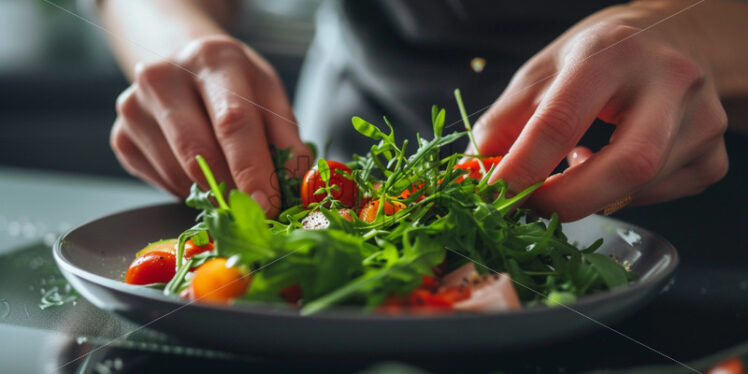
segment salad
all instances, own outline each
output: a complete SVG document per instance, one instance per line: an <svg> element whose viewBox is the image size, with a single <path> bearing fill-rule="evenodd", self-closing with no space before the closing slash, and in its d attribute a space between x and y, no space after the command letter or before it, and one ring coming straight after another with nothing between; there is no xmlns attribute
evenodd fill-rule
<svg viewBox="0 0 748 374"><path fill-rule="evenodd" d="M512 310L541 304L554 305L570 303L582 296L626 285L635 275L607 256L595 252L603 240L581 249L565 237L556 214L545 220L518 205L541 184L537 184L511 197L503 180L489 184L488 178L502 156L454 154L441 158L439 149L465 136L475 143L459 92L454 91L466 130L444 135L445 109L432 108L433 137L399 141L390 122L384 118L385 131L359 117L351 119L355 130L373 141L366 155L355 155L350 163L322 159L302 178L295 178L282 166L294 156L287 150L273 149L283 208L277 219L269 219L249 195L238 190L226 191L225 183L218 184L203 157L197 157L210 188L206 192L194 184L185 204L200 211L196 224L175 238L153 242L138 252L125 277L126 283L161 289L167 295L213 303L262 302L287 306L307 315L338 306L357 307L364 311L394 313Z"/></svg>

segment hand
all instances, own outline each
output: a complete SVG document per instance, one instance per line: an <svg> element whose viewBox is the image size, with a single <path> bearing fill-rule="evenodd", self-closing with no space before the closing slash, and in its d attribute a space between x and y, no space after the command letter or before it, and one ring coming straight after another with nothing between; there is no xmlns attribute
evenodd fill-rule
<svg viewBox="0 0 748 374"><path fill-rule="evenodd" d="M617 200L631 196L635 204L651 204L698 193L722 178L727 173L728 163L723 137L727 127L727 119L707 64L689 45L687 31L695 29L684 13L646 31L642 29L679 10L636 4L609 8L579 23L527 62L515 75L506 90L479 120L474 128L477 145L483 155L507 154L491 177L491 182L503 177L514 193L545 179L543 186L528 200L528 205L546 215L556 211L562 220L571 221L599 211ZM596 154L576 145L596 117L617 126L608 144ZM562 173L547 177L567 155L571 166Z"/></svg>
<svg viewBox="0 0 748 374"><path fill-rule="evenodd" d="M214 36L195 40L183 48L171 59L136 67L135 82L118 97L117 104L117 117L111 133L111 145L119 161L129 172L178 196L186 196L193 181L207 188L203 175L195 159L195 155L202 155L209 163L217 179L248 193L272 216L278 213L280 198L268 144L281 148L292 147L292 151L297 157L286 167L299 174L305 173L312 161L310 152L300 139L291 108L281 82L269 64L247 46L228 37Z"/></svg>

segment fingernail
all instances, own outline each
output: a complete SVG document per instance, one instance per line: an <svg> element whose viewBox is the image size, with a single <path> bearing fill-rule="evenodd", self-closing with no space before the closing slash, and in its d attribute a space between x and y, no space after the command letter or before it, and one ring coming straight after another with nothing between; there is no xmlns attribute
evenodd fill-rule
<svg viewBox="0 0 748 374"><path fill-rule="evenodd" d="M257 190L251 194L251 197L258 203L265 213L267 213L270 209L270 202L266 194L261 190Z"/></svg>
<svg viewBox="0 0 748 374"><path fill-rule="evenodd" d="M570 166L575 166L584 162L586 159L580 151L574 150L570 153L568 163L569 161Z"/></svg>

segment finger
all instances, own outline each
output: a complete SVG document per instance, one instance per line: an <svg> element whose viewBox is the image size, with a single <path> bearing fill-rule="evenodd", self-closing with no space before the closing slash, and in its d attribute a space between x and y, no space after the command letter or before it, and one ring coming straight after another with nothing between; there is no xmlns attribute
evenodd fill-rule
<svg viewBox="0 0 748 374"><path fill-rule="evenodd" d="M265 69L259 68L255 75L260 87L266 87L264 94L256 98L261 108L260 113L263 119L269 142L277 148L282 149L290 148L294 156L285 166L294 176L302 176L313 164L311 151L307 145L302 142L299 135L299 125L296 120L286 93L275 73L269 67Z"/></svg>
<svg viewBox="0 0 748 374"><path fill-rule="evenodd" d="M188 194L191 183L189 179L184 173L172 153L158 125L151 115L145 111L139 96L141 91L138 87L122 94L118 99L118 112L123 119L122 130L143 154L150 164L157 172L169 191L183 197Z"/></svg>
<svg viewBox="0 0 748 374"><path fill-rule="evenodd" d="M568 169L547 179L543 186L536 191L528 204L546 215L556 211L564 221L575 220L598 211L611 203L634 193L658 175L670 149L672 138L677 132L681 119L680 100L675 99L663 92L654 91L642 94L613 134L611 143L582 163Z"/></svg>
<svg viewBox="0 0 748 374"><path fill-rule="evenodd" d="M689 94L683 104L685 108L682 124L679 129L677 142L675 141L661 174L667 176L688 165L694 164L703 155L715 148L715 144L721 142L727 129L727 117L716 90L712 84L701 86Z"/></svg>
<svg viewBox="0 0 748 374"><path fill-rule="evenodd" d="M615 91L616 84L594 68L583 66L575 69L565 69L554 81L537 109L491 177L491 183L501 178L505 180L512 191L517 192L545 178L572 149L605 106L609 102Z"/></svg>
<svg viewBox="0 0 748 374"><path fill-rule="evenodd" d="M485 155L504 155L516 139L538 105L538 100L547 89L555 70L555 65L542 53L533 57L517 71L508 85L499 97L483 115L478 120L473 128L473 133L481 153ZM465 153L470 154L476 153L473 145L469 144Z"/></svg>
<svg viewBox="0 0 748 374"><path fill-rule="evenodd" d="M534 90L524 89L513 90L510 85L502 94L476 122L473 128L473 135L482 155L504 155L509 149L536 108L538 104L533 102ZM476 154L474 144L469 144L465 154Z"/></svg>
<svg viewBox="0 0 748 374"><path fill-rule="evenodd" d="M110 139L110 144L118 160L128 173L141 179L152 185L159 187L175 195L179 195L176 191L172 191L170 186L151 165L148 160L137 146L122 129L122 119L118 119L113 128Z"/></svg>
<svg viewBox="0 0 748 374"><path fill-rule="evenodd" d="M592 151L588 148L583 146L578 146L573 148L571 152L567 155L567 162L570 168L578 165L584 162L592 155Z"/></svg>
<svg viewBox="0 0 748 374"><path fill-rule="evenodd" d="M248 71L249 62L241 49L237 49L235 53L227 55L227 63L218 69L207 69L202 72L197 80L199 91L207 107L210 119L213 124L213 130L226 158L233 179L240 190L250 194L255 201L260 204L268 215L273 216L279 211L276 207L280 205L280 198L271 187L277 183L261 115L258 111L257 102L249 85L252 79ZM277 201L271 202L271 198Z"/></svg>
<svg viewBox="0 0 748 374"><path fill-rule="evenodd" d="M224 156L212 130L210 123L191 76L167 63L159 63L136 69L136 79L142 88L138 93L140 103L147 103L148 114L155 119L167 144L162 152L170 152L177 163L175 170L183 173L192 181L198 182L202 189L207 189L208 185L195 157L199 154L205 158L217 180L226 182L229 189L234 186L233 180ZM157 136L154 129L149 136ZM170 167L175 167L170 161Z"/></svg>
<svg viewBox="0 0 748 374"><path fill-rule="evenodd" d="M727 174L729 162L724 142L721 138L712 149L698 158L694 163L677 171L655 184L644 189L636 194L634 201L634 205L647 205L676 199L697 194L703 191L709 186L722 179Z"/></svg>

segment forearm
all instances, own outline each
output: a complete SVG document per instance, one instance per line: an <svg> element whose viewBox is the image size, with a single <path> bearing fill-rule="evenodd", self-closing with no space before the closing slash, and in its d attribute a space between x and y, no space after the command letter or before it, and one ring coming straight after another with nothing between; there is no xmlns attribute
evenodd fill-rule
<svg viewBox="0 0 748 374"><path fill-rule="evenodd" d="M232 19L236 3L231 0L103 0L98 2L98 11L104 25L110 32L107 36L117 59L128 78L132 79L135 65L139 62L148 62L156 60L175 52L191 40L209 35L226 34L225 27Z"/></svg>

